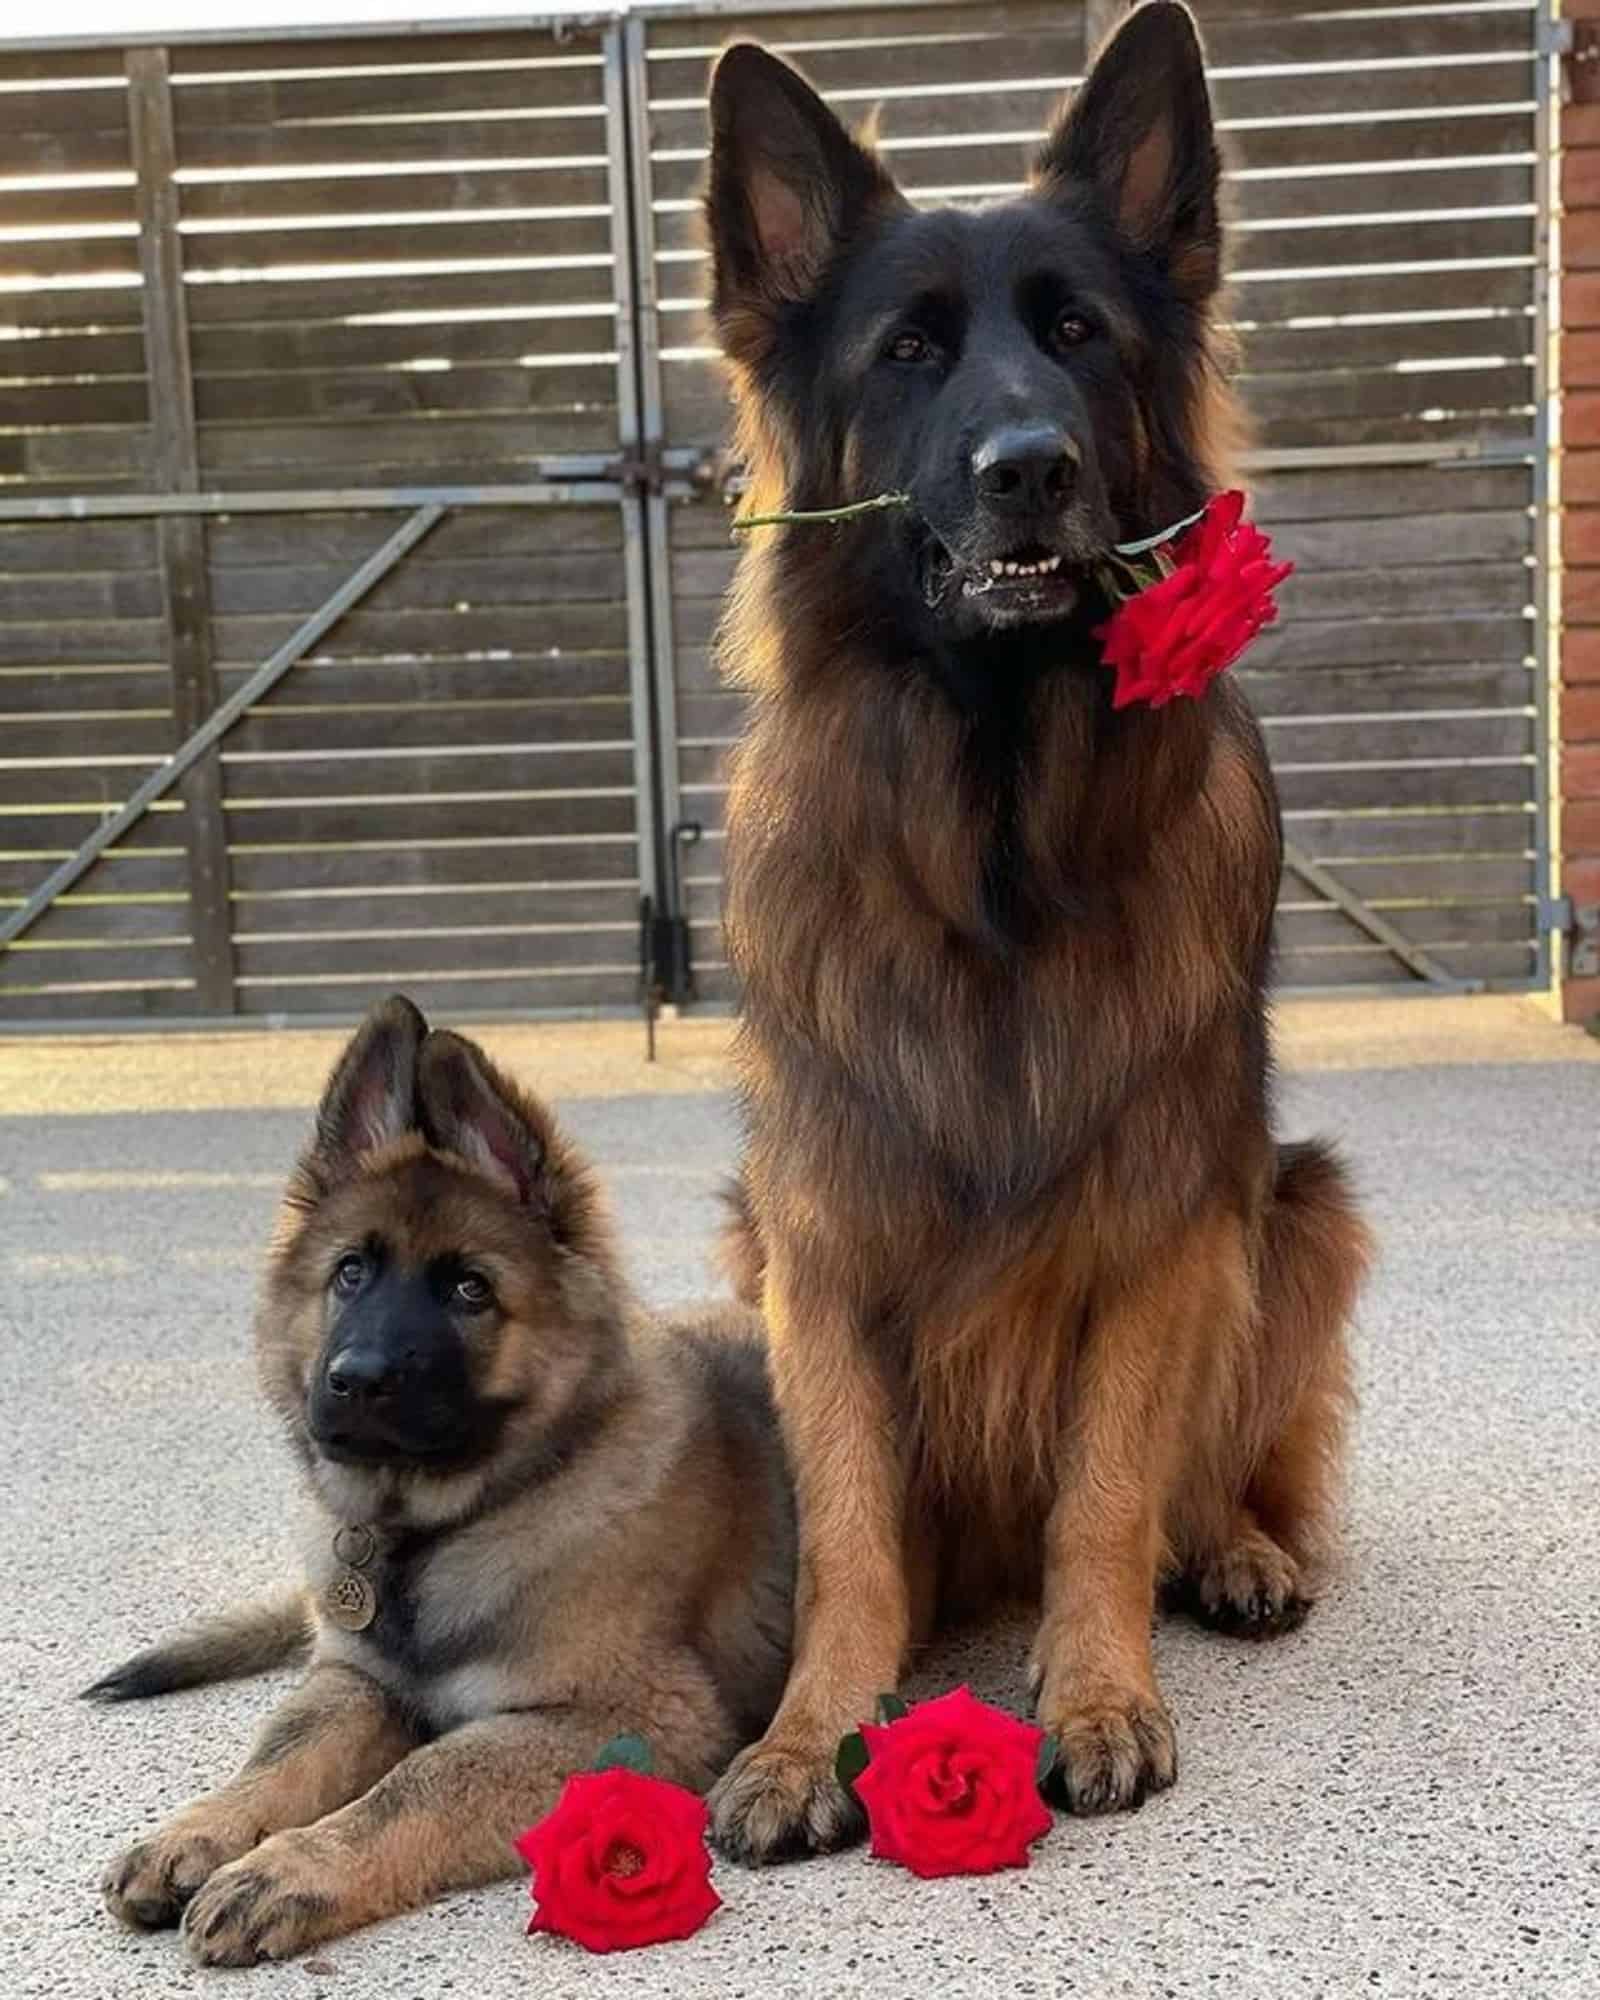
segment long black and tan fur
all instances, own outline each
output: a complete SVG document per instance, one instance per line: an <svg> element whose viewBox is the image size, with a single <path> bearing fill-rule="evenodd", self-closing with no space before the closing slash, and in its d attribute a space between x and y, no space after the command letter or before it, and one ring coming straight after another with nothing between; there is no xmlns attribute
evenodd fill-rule
<svg viewBox="0 0 1600 2000"><path fill-rule="evenodd" d="M709 218L715 324L732 373L754 512L835 508L894 491L908 508L751 536L719 642L725 673L753 699L731 772L726 824L727 939L743 995L739 1048L747 1137L731 1264L765 1313L801 1512L797 1661L777 1718L716 1789L715 1828L730 1852L758 1860L846 1839L855 1816L833 1777L833 1748L938 1619L1020 1592L1043 1604L1031 1664L1041 1718L1060 1745L1053 1785L1076 1812L1125 1808L1174 1781L1177 1741L1151 1660L1151 1612L1162 1580L1212 1624L1269 1635L1301 1617L1332 1535L1351 1379L1344 1331L1368 1247L1341 1166L1323 1146L1279 1144L1272 1126L1267 992L1281 848L1276 795L1258 726L1226 675L1199 700L1115 710L1097 639L1108 551L1190 515L1231 478L1218 157L1198 36L1185 8L1155 0L1132 13L1052 127L1025 195L978 210L917 209L793 69L751 44L729 49L713 77Z"/></svg>

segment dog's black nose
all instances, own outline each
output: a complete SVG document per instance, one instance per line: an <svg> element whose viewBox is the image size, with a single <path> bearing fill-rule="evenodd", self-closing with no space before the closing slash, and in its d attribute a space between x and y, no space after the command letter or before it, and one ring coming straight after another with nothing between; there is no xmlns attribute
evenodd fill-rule
<svg viewBox="0 0 1600 2000"><path fill-rule="evenodd" d="M1073 496L1080 457L1068 434L1053 425L1033 424L1005 427L992 433L973 453L972 463L978 492L991 510L1013 515L1043 514L1060 509Z"/></svg>
<svg viewBox="0 0 1600 2000"><path fill-rule="evenodd" d="M345 1347L330 1360L326 1372L326 1383L329 1394L340 1401L361 1404L382 1402L392 1397L406 1385L414 1373L409 1356L376 1344L359 1344Z"/></svg>

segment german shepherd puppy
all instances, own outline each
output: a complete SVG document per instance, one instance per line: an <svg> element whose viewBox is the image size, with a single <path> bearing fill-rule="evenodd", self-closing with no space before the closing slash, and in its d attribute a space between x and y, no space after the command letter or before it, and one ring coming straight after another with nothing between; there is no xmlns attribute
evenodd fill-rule
<svg viewBox="0 0 1600 2000"><path fill-rule="evenodd" d="M1215 311L1220 276L1219 163L1198 36L1186 9L1157 0L1131 14L1052 128L1025 196L976 211L918 212L794 70L752 44L730 47L714 72L709 193L714 318L732 373L756 508L822 509L900 490L911 507L751 537L721 633L725 672L754 697L727 804L726 931L744 997L740 1045L748 1130L733 1262L764 1309L800 1508L797 1660L776 1720L715 1788L717 1837L750 1860L839 1843L852 1828L833 1753L935 1615L1020 1590L1043 1595L1031 1666L1040 1717L1059 1745L1053 1785L1076 1812L1129 1808L1175 1779L1175 1737L1151 1662L1152 1601L1164 1578L1211 1624L1264 1636L1300 1620L1330 1528L1351 1379L1343 1330L1368 1251L1341 1169L1323 1146L1274 1143L1264 994L1281 851L1276 795L1256 723L1226 677L1201 700L1114 712L1094 630L1109 612L1095 575L1111 547L1186 517L1224 484L1232 420Z"/></svg>
<svg viewBox="0 0 1600 2000"><path fill-rule="evenodd" d="M552 1806L563 1779L623 1730L649 1738L660 1773L701 1791L771 1716L784 1682L791 1630L793 1511L754 1313L728 1308L718 1322L648 1327L626 1293L596 1186L544 1109L497 1072L481 1051L393 998L371 1015L338 1065L286 1193L255 1326L261 1380L300 1463L309 1500L303 1595L203 1624L126 1663L89 1692L119 1700L263 1669L310 1647L310 1676L271 1716L241 1774L114 1860L101 1885L112 1912L139 1928L179 1923L194 1957L212 1966L283 1957L451 1890L516 1872L512 1837Z"/></svg>

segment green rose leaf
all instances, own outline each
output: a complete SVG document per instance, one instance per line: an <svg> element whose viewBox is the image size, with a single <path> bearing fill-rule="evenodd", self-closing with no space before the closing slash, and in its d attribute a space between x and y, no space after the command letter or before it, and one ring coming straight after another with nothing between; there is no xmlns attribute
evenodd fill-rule
<svg viewBox="0 0 1600 2000"><path fill-rule="evenodd" d="M897 1722L909 1713L908 1704L896 1693L891 1692L878 1695L876 1704L875 1719L880 1726Z"/></svg>
<svg viewBox="0 0 1600 2000"><path fill-rule="evenodd" d="M648 1743L642 1736L631 1732L618 1735L603 1746L589 1767L592 1771L599 1772L614 1768L626 1768L646 1777L653 1772L653 1754Z"/></svg>
<svg viewBox="0 0 1600 2000"><path fill-rule="evenodd" d="M1041 1743L1036 1768L1036 1782L1039 1788L1044 1788L1051 1776L1060 1750L1059 1740L1052 1735L1046 1734Z"/></svg>
<svg viewBox="0 0 1600 2000"><path fill-rule="evenodd" d="M835 1773L839 1783L848 1792L852 1792L857 1778L865 1771L870 1761L864 1738L860 1731L853 1731L842 1739L836 1758Z"/></svg>

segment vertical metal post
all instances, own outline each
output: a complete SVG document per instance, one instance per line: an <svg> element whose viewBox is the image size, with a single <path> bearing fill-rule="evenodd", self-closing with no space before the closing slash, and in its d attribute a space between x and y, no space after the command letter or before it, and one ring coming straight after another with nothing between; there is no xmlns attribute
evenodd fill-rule
<svg viewBox="0 0 1600 2000"><path fill-rule="evenodd" d="M1554 847L1558 825L1554 791L1558 766L1552 739L1559 711L1554 682L1560 670L1557 628L1560 612L1558 468L1559 419L1556 356L1558 287L1555 176L1559 169L1556 125L1560 108L1552 0L1544 0L1530 18L1534 44L1536 118L1535 123L1534 389L1535 407L1532 495L1534 531L1533 626L1535 737L1534 809L1535 981L1540 989L1552 988L1558 976L1555 941L1546 913L1552 906L1556 885Z"/></svg>
<svg viewBox="0 0 1600 2000"><path fill-rule="evenodd" d="M658 756L653 698L653 650L644 499L637 482L624 484L620 505L623 534L629 658L630 713L633 736L637 855L641 894L659 905L662 893L661 826L657 779ZM614 21L604 34L603 53L617 360L618 445L624 464L644 463L637 355L637 311L634 268L635 252L625 62L622 25Z"/></svg>
<svg viewBox="0 0 1600 2000"><path fill-rule="evenodd" d="M651 157L646 20L632 13L623 22L627 88L638 373L643 444L647 457L658 458L665 431ZM647 495L645 505L650 593L655 710L659 747L659 792L663 830L676 829L681 818L669 503L658 481ZM663 854L663 889L670 893L671 858ZM668 913L676 919L686 914L674 901Z"/></svg>
<svg viewBox="0 0 1600 2000"><path fill-rule="evenodd" d="M167 50L154 46L126 51L131 145L137 180L143 318L155 479L163 492L198 492L199 476L192 371L178 223L175 144ZM220 756L214 749L182 778L183 824L189 871L189 923L197 1002L205 1012L232 1013L236 1003L227 851ZM217 685L211 649L206 527L199 517L167 516L157 526L162 578L175 745L183 743L203 724L216 705Z"/></svg>

